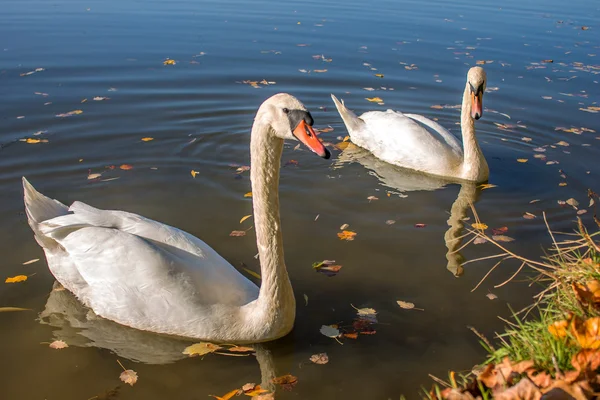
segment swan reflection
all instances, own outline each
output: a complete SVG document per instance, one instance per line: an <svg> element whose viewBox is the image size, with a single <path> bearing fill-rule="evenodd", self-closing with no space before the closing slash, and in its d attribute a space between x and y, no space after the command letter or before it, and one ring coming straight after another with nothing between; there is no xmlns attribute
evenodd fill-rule
<svg viewBox="0 0 600 400"><path fill-rule="evenodd" d="M381 184L403 196L404 193L412 191L432 191L444 188L448 184L454 184L458 182L401 168L382 161L375 157L370 152L349 142L335 161L334 169L341 168L346 164L353 163L358 163L368 170L369 174L377 178ZM445 244L448 250L446 254L447 262L447 269L455 276L461 276L463 272L462 264L465 260L458 250L461 246L465 219L470 208L470 204L474 204L478 199L479 192L475 183L471 182L459 182L460 190L450 209L450 215L447 221L449 228L445 233L444 238Z"/></svg>
<svg viewBox="0 0 600 400"><path fill-rule="evenodd" d="M55 282L44 309L40 314L40 323L56 328L53 332L55 340L62 340L70 346L85 347L95 347L110 350L118 356L133 361L149 364L167 364L189 357L181 352L194 342L187 339L156 334L127 327L98 316L90 309L81 304L74 295L63 288L59 283ZM271 380L276 376L272 354L264 344L256 344L251 346L255 349L255 355L260 368L262 382L261 386L268 390L274 391L275 387Z"/></svg>

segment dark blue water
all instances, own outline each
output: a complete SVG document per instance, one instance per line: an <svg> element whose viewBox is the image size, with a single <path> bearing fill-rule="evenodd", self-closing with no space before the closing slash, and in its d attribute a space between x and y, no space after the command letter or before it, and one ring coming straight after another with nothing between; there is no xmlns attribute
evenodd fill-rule
<svg viewBox="0 0 600 400"><path fill-rule="evenodd" d="M299 380L291 392L278 390L277 399L396 399L403 393L415 397L421 385L430 386L429 372L443 377L448 369L468 370L485 355L468 326L473 326L490 337L503 326L497 315L509 316L508 304L517 309L529 303L534 290L519 281L494 289L518 267L508 265L493 273L476 292L470 292L492 265L484 262L458 267L461 261L495 253L489 245L471 246L454 256L445 254L458 247L443 240L464 234L459 219L471 215L467 202L475 202L480 218L491 227L507 226L511 249L526 256L538 257L548 243L542 212L555 230L571 230L576 211L557 202L574 197L585 210L587 188L598 189L599 101L599 5L592 1L480 2L359 1L305 2L171 1L0 1L0 248L3 258L1 277L35 274L24 283L0 285L0 306L29 307L32 312L0 313L2 399L89 399L120 385L118 359L141 376L135 387L120 387L120 399L208 398L270 375L294 374ZM177 226L205 240L233 264L257 270L255 237L229 238L229 232L240 228L239 219L251 211L248 172L237 175L233 166L249 164L249 131L256 108L269 96L281 91L295 94L311 110L317 127L334 129L321 135L325 142L338 143L347 133L328 95L333 92L357 113L388 108L423 114L459 134L459 105L467 69L482 60L488 76L484 117L476 123L477 135L490 166L492 189L453 185L434 191L410 191L400 195L393 179L410 179L401 172L363 162L339 165L340 151L332 149L334 158L326 162L288 143L282 161L296 160L282 169L281 199L286 258L298 302L297 326L287 338L268 344L253 358L214 356L176 361L185 344L90 319L66 293L51 291L54 280L24 218L20 177L24 175L41 191L66 203L79 199L98 207L131 211ZM351 323L356 313L350 304L378 310L377 333L339 344L318 332L323 324ZM328 278L311 270L312 262L332 258L344 266L337 276ZM340 241L336 234L343 223L359 234L353 242ZM327 365L308 365L309 356L326 351L331 359ZM52 304L60 304L67 317L39 315ZM41 343L61 338L71 346L58 352ZM400 310L395 300L411 301L426 311ZM375 95L385 100L383 107L364 99ZM102 181L88 181L88 173L102 173ZM242 81L275 82L256 88ZM525 211L537 215L533 221L522 218ZM69 117L55 116L77 110L83 112ZM26 266L21 263L36 257L42 260ZM592 209L581 217L591 224ZM497 301L485 298L488 291L498 295ZM167 58L177 61L175 65L162 65Z"/></svg>

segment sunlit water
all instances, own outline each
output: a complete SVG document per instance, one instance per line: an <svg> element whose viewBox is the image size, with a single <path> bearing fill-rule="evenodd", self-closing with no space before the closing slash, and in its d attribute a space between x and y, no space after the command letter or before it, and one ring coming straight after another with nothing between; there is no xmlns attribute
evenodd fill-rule
<svg viewBox="0 0 600 400"><path fill-rule="evenodd" d="M429 373L443 376L448 369L468 370L486 354L467 325L489 336L502 328L501 317L529 303L533 292L523 281L496 288L519 267L508 265L494 272L475 292L471 291L492 265L488 262L468 264L457 279L460 262L495 253L490 244L472 245L456 255L446 255L459 245L444 241L464 234L459 219L472 215L467 202L475 202L480 218L491 227L508 227L512 251L538 257L548 243L542 212L555 230L570 230L577 211L556 201L573 197L586 209L586 188L598 189L599 114L580 110L599 106L598 5L591 1L484 2L356 1L311 2L168 1L54 1L0 0L0 251L3 256L0 279L25 273L27 282L0 285L0 305L31 308L30 312L0 313L0 397L4 399L88 399L118 387L122 399L203 399L270 376L292 373L299 381L292 391L276 391L280 399L397 399L402 393L414 398L421 385L430 386ZM295 330L285 338L265 345L255 357L209 356L184 360L180 352L189 343L157 336L92 319L66 292L51 292L54 280L23 216L21 176L26 175L39 190L68 204L79 199L101 208L128 210L177 226L205 240L234 265L258 271L253 230L246 237L229 237L230 231L250 228L252 221L238 222L251 211L249 172L237 174L235 165L249 164L249 131L257 105L273 93L290 91L310 108L318 128L334 128L320 137L334 145L347 134L328 94L335 93L355 112L389 108L427 115L459 135L459 110L449 107L460 104L467 68L484 59L489 89L483 100L486 112L475 128L491 169L490 183L498 186L485 190L454 185L433 191L406 191L406 186L435 188L439 184L392 169L360 154L360 161L331 147L334 157L327 162L288 142L282 159L281 210L287 263L299 306ZM351 323L357 312L350 305L377 309L376 334L337 342L319 333L321 325ZM330 258L344 267L331 278L312 270L311 263ZM120 383L118 359L140 374L134 388ZM343 223L358 234L354 241L340 241L336 234ZM331 359L327 365L310 365L309 356L326 351ZM57 338L71 344L67 350L52 350L46 345ZM400 309L396 300L410 301L425 311ZM242 81L264 81L273 83L256 88ZM84 112L64 119L55 115L75 110ZM365 97L382 97L384 106L366 101ZM88 174L102 173L101 180L88 180ZM521 217L527 211L538 216L531 221ZM581 218L590 224L593 208ZM42 260L25 266L21 263L37 257ZM162 65L167 58L177 60L175 65ZM47 308L64 313L46 316ZM555 128L577 128L576 134ZM48 142L27 143L26 138Z"/></svg>

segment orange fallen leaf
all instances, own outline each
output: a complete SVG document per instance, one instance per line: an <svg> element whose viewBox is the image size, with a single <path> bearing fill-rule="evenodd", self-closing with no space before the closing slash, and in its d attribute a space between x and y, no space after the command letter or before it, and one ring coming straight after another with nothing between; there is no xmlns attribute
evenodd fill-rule
<svg viewBox="0 0 600 400"><path fill-rule="evenodd" d="M162 63L165 65L175 65L176 63L176 61L168 58Z"/></svg>
<svg viewBox="0 0 600 400"><path fill-rule="evenodd" d="M384 74L375 74L376 77L383 78L384 76Z"/></svg>
<svg viewBox="0 0 600 400"><path fill-rule="evenodd" d="M197 174L198 176L199 172L194 170L191 170L190 173L193 178L197 177L196 176Z"/></svg>
<svg viewBox="0 0 600 400"><path fill-rule="evenodd" d="M525 163L528 162L528 159L520 158L521 159L517 159L517 162L521 163Z"/></svg>
<svg viewBox="0 0 600 400"><path fill-rule="evenodd" d="M247 198L252 198L252 192L248 192L244 194L244 197Z"/></svg>
<svg viewBox="0 0 600 400"><path fill-rule="evenodd" d="M146 142L154 140L154 138L150 137L145 137L141 139L142 141Z"/></svg>
<svg viewBox="0 0 600 400"><path fill-rule="evenodd" d="M50 343L49 347L53 349L63 349L69 347L68 344L61 340L57 340Z"/></svg>
<svg viewBox="0 0 600 400"><path fill-rule="evenodd" d="M210 395L208 396L216 398L218 400L228 400L232 398L234 396L238 395L240 391L240 389L235 389L231 391L222 396Z"/></svg>
<svg viewBox="0 0 600 400"><path fill-rule="evenodd" d="M134 168L132 165L128 164L122 164L119 168L123 170L130 170Z"/></svg>
<svg viewBox="0 0 600 400"><path fill-rule="evenodd" d="M340 239L341 240L353 241L355 236L357 235L357 233L352 231L345 230L343 231L338 233L337 235Z"/></svg>
<svg viewBox="0 0 600 400"><path fill-rule="evenodd" d="M555 322L548 326L548 330L554 337L559 338L565 338L567 335L568 320L562 320L560 321L555 321Z"/></svg>
<svg viewBox="0 0 600 400"><path fill-rule="evenodd" d="M19 275L12 277L8 277L5 279L5 283L14 283L26 281L29 278L25 275Z"/></svg>
<svg viewBox="0 0 600 400"><path fill-rule="evenodd" d="M366 100L370 102L374 102L378 103L383 102L383 101L384 100L379 97L374 97L370 98L365 98Z"/></svg>
<svg viewBox="0 0 600 400"><path fill-rule="evenodd" d="M246 215L241 218L239 222L240 224L249 218L252 217L252 214L248 215Z"/></svg>

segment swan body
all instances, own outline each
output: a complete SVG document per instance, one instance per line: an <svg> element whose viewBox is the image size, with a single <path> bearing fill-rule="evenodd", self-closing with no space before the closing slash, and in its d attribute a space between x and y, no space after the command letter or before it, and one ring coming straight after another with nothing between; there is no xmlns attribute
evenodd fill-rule
<svg viewBox="0 0 600 400"><path fill-rule="evenodd" d="M28 221L45 253L50 271L62 285L99 316L141 330L218 342L250 343L271 340L285 335L292 329L295 316L295 299L284 261L279 215L278 186L280 162L284 138L298 139L322 157L329 158L329 153L313 133L311 115L296 98L287 94L278 94L266 100L258 110L251 134L251 174L256 235L261 264L262 284L260 288L239 273L235 268L203 241L179 229L135 214L122 211L101 210L77 201L68 207L37 192L27 180L23 178L25 204Z"/></svg>
<svg viewBox="0 0 600 400"><path fill-rule="evenodd" d="M486 181L489 176L489 168L475 136L474 119L479 119L482 114L482 99L486 84L486 75L481 67L473 67L468 71L461 112L462 145L456 137L438 123L420 115L414 114L406 114L392 110L367 112L358 117L332 94L332 98L345 124L351 139L355 144L368 150L379 159L391 164L437 176L459 180L481 182Z"/></svg>

